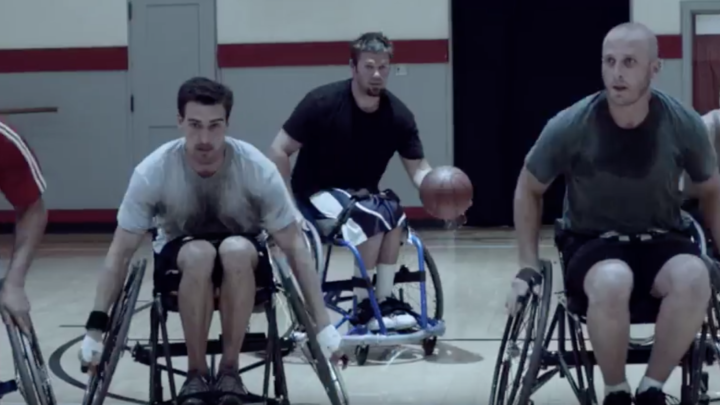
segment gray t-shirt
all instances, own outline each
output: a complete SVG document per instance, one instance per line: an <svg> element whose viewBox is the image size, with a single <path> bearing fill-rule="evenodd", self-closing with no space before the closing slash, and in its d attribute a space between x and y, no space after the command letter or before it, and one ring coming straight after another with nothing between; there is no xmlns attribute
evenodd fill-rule
<svg viewBox="0 0 720 405"><path fill-rule="evenodd" d="M188 166L184 154L185 139L173 140L161 146L149 155L135 168L119 211L117 220L120 227L130 232L143 233L156 226L158 233L153 249L158 253L166 242L181 236L218 233L245 234L260 234L263 230L271 233L281 230L296 221L295 209L283 180L275 164L251 144L226 136L226 155L221 169L212 176L203 178Z"/></svg>
<svg viewBox="0 0 720 405"><path fill-rule="evenodd" d="M682 193L679 188L679 181L684 170L694 183L706 181L717 169L716 157L701 118L697 113L663 92L653 90L648 118L638 127L633 129L621 129L611 118L605 93L600 92L587 97L561 112L550 120L526 158L526 167L540 182L547 184L559 175L564 175L566 183L563 219L566 228L577 232L598 233L613 231L624 233L640 233L651 229L680 230L684 225L681 215Z"/></svg>

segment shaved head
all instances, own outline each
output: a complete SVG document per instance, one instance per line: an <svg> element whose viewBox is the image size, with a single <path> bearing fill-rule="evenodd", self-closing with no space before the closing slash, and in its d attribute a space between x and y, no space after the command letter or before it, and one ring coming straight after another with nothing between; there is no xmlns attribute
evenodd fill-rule
<svg viewBox="0 0 720 405"><path fill-rule="evenodd" d="M621 41L632 43L647 52L647 58L651 61L657 60L659 55L658 46L658 41L656 35L646 26L640 23L631 22L621 24L610 30L606 36L603 44L603 48L610 43Z"/></svg>
<svg viewBox="0 0 720 405"><path fill-rule="evenodd" d="M639 23L624 23L611 29L604 39L602 53L602 74L608 97L608 102L619 107L625 107L633 105L639 102L649 102L651 82L660 69L660 63L658 55L658 43L656 35L644 25Z"/></svg>

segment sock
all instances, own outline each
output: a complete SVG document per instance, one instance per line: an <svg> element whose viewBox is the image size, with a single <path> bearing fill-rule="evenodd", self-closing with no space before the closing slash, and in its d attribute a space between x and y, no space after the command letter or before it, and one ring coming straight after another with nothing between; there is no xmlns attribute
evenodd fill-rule
<svg viewBox="0 0 720 405"><path fill-rule="evenodd" d="M605 388L605 394L606 396L613 393L618 392L624 392L631 393L631 389L627 381L625 381L621 383L616 385L610 386L606 385Z"/></svg>
<svg viewBox="0 0 720 405"><path fill-rule="evenodd" d="M641 393L648 390L652 388L656 388L660 390L662 390L664 383L658 381L653 379L646 376L644 376L638 386L637 393Z"/></svg>
<svg viewBox="0 0 720 405"><path fill-rule="evenodd" d="M358 304L369 297L368 289L364 288L355 287L353 290L355 297L357 298ZM356 264L354 268L354 277L358 278L362 278L362 274L359 266ZM375 271L374 267L373 269L366 269L366 270L371 281Z"/></svg>
<svg viewBox="0 0 720 405"><path fill-rule="evenodd" d="M377 275L377 280L375 288L378 301L381 302L390 297L394 286L394 280L397 264L378 264Z"/></svg>

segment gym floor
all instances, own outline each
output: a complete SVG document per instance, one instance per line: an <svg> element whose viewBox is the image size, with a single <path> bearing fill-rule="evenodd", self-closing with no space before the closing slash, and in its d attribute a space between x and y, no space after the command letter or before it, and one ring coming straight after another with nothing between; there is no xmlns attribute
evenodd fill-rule
<svg viewBox="0 0 720 405"><path fill-rule="evenodd" d="M439 342L434 356L423 358L421 347L412 345L372 350L367 364L359 366L352 362L343 374L352 404L468 404L487 405L493 371L505 322L504 299L510 277L516 272L516 250L512 232L503 230L422 231L421 236L437 263L442 279L444 295L444 316L448 330ZM86 379L80 372L77 355L86 316L92 305L98 273L110 241L110 235L55 236L48 235L28 278L27 286L32 304L32 315L46 361L50 363L55 393L60 404L80 404ZM126 351L115 374L110 392L125 399L106 398L105 404L146 403L148 398L149 368L134 361ZM293 404L328 404L319 380L300 356L290 355L285 360L290 399ZM566 404L577 403L567 382L557 376L533 396L535 405ZM135 315L130 332L130 344L149 338L149 314L146 309ZM348 278L352 272L352 262L347 252L335 251L330 274L333 279ZM6 333L0 333L0 381L14 378ZM561 290L561 280L550 232L543 233L541 255L553 261L555 269L555 291ZM252 392L261 393L262 368L243 375L245 383ZM148 302L152 291L151 270L147 269L138 307ZM179 316L171 314L168 322L169 334L172 339L182 339ZM708 366L711 392L720 390L720 366ZM680 373L678 368L665 388L668 393L679 396ZM629 366L630 383L635 387L644 371L644 366ZM632 337L644 337L652 334L652 326L633 326ZM264 315L254 315L251 328L256 332L264 329ZM3 405L23 404L22 398L16 393L3 398ZM5 235L0 241L2 257L7 258L10 239ZM216 314L211 331L211 339L220 334L219 318ZM148 242L136 258L152 258ZM258 360L256 356L242 355L241 365ZM288 322L281 308L279 315L280 330ZM176 358L173 365L182 370L185 366L184 358ZM598 371L597 389L602 393L602 382Z"/></svg>

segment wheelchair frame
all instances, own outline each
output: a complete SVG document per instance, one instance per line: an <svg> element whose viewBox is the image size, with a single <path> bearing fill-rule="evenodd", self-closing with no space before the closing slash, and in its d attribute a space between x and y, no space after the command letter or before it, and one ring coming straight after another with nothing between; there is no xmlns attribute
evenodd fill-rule
<svg viewBox="0 0 720 405"><path fill-rule="evenodd" d="M446 327L442 319L443 311L443 295L440 277L434 260L420 239L409 226L406 221L404 226L407 236L406 243L410 243L417 251L419 270L412 271L403 265L394 277L394 284L411 283L420 283L420 313L410 312L418 321L418 325L413 332L402 331L392 332L386 328L374 290L376 275L371 279L356 247L342 239L342 227L349 219L355 208L355 203L372 198L366 189L351 195L350 201L343 208L331 231L323 238L312 224L307 235L321 279L322 289L325 294L325 301L328 308L341 315L342 319L334 325L339 329L343 325L352 321L357 311L358 302L353 293L354 288L367 288L374 319L378 321L379 332L373 333L364 325L352 326L343 339L343 347L354 347L357 363L362 366L366 362L370 346L391 346L403 344L421 343L426 357L433 354L438 337L444 335ZM333 247L344 247L351 252L362 274L362 278L353 277L349 280L327 281L331 255ZM428 273L435 287L437 298L436 316L432 318L428 315L426 285ZM340 309L340 303L352 301L352 310ZM327 251L323 257L323 247L327 245ZM343 296L346 291L351 294Z"/></svg>
<svg viewBox="0 0 720 405"><path fill-rule="evenodd" d="M516 404L532 404L531 396L558 373L561 378L566 378L579 402L584 405L598 404L594 383L594 368L597 364L592 351L586 348L582 326L585 322L584 317L574 314L568 304L564 291L552 294L553 278L552 264L544 259L541 263L542 285L538 295L537 289L521 300L521 308L515 316L510 316L507 320L495 368L489 404L493 405ZM703 371L703 363L711 364L720 357L717 320L720 313L719 290L713 282L707 317L699 333L681 361L682 375L680 405L707 404L714 401L708 394L708 373ZM653 344L653 338L630 340L626 365L648 364ZM703 255L707 252L704 232L695 219L691 218L695 232L694 241L700 245ZM521 363L516 367L521 371L529 357L529 364L524 375L519 371L513 378L509 375L513 359L519 357ZM560 298L547 328L550 303L554 294ZM631 324L648 324L647 316L632 315ZM529 310L530 319L525 336L519 336L521 327ZM553 351L548 348L557 328L558 348ZM716 263L704 256L710 272L719 271ZM569 333L571 351L567 349L566 340ZM571 374L574 367L575 379ZM502 391L510 388L509 393Z"/></svg>
<svg viewBox="0 0 720 405"><path fill-rule="evenodd" d="M39 346L38 339L31 320L30 321L30 336L25 335L14 323L6 327L11 348L16 376L14 380L0 382L0 399L6 395L18 391L28 405L53 405L57 404L46 364ZM1 289L4 280L0 280Z"/></svg>
<svg viewBox="0 0 720 405"><path fill-rule="evenodd" d="M256 306L262 306L268 321L268 333L247 333L240 353L265 352L264 359L239 369L240 374L265 365L262 395L250 393L238 397L245 403L259 403L283 405L290 404L284 370L283 358L299 347L321 380L332 405L347 405L349 401L339 369L324 356L316 339L316 329L296 287L289 269L284 260L277 260L273 251L278 249L268 240L266 254L270 255L271 264L280 276L278 281L273 273L258 283L255 300ZM168 336L166 321L169 312L178 312L176 296L154 291L150 317L150 336L147 342L137 342L132 349L126 346L127 335L148 261L144 260L134 265L121 294L110 312L111 324L110 331L104 335L104 349L101 362L90 378L83 405L100 405L104 400L120 356L126 350L130 351L134 360L150 367L150 382L149 405L177 404L186 398L178 398L174 375L187 375L186 371L173 368L172 358L188 356L185 342L171 342ZM294 316L308 333L300 339L295 335L288 337L281 337L278 332L275 302L275 294L284 293L292 308ZM207 355L212 356L211 370L215 368L215 356L222 354L222 335L217 339L208 340ZM162 370L167 373L170 391L169 401L163 399ZM220 393L211 392L203 395L202 399L209 403L213 402ZM269 395L271 372L273 377L274 399ZM165 359L165 364L158 364L159 359Z"/></svg>

